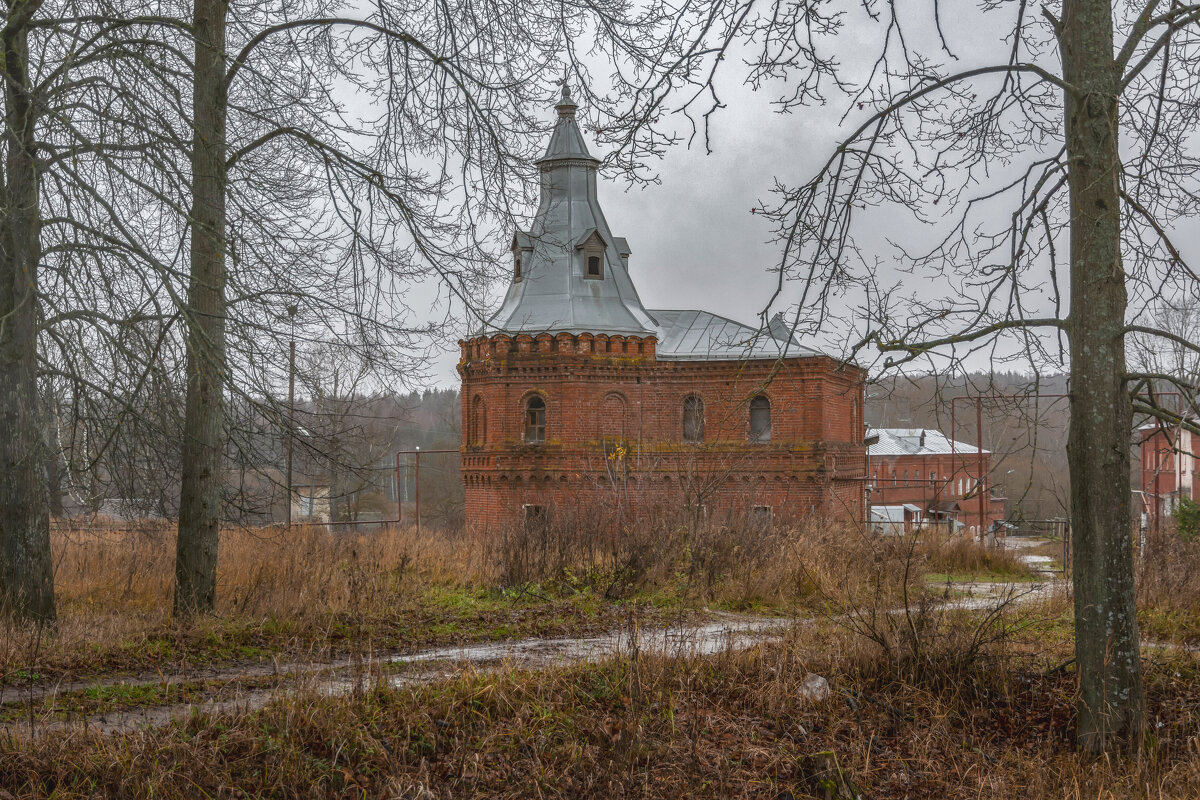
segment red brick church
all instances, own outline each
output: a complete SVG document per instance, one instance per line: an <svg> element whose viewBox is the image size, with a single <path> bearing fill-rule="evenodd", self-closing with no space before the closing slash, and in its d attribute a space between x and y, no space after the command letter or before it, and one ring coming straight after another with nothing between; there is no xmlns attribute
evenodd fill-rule
<svg viewBox="0 0 1200 800"><path fill-rule="evenodd" d="M540 168L542 197L530 231L516 231L512 241L512 279L502 306L472 338L460 342L463 422L462 466L468 526L492 525L592 506L709 516L744 515L758 519L795 518L814 513L862 520L865 464L862 369L802 346L778 316L765 328L748 327L707 311L645 309L630 276L631 247L611 231L597 200L597 159L589 154L575 118L576 106L564 87L558 119Z"/></svg>

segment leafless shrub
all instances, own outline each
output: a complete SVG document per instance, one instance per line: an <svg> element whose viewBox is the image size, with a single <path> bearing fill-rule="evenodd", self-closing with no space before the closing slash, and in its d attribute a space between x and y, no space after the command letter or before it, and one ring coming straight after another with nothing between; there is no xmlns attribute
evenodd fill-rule
<svg viewBox="0 0 1200 800"><path fill-rule="evenodd" d="M876 567L878 540L843 522L814 517L793 525L768 525L747 516L734 515L700 522L663 513L631 519L613 510L599 507L550 512L546 517L504 527L490 537L491 556L506 587L542 585L557 589L587 590L612 600L638 592L670 592L682 599L745 608L758 605L787 606L817 600L838 586L863 584L862 576Z"/></svg>
<svg viewBox="0 0 1200 800"><path fill-rule="evenodd" d="M1178 533L1172 521L1168 520L1166 524L1146 532L1143 545L1137 548L1140 556L1137 562L1137 585L1139 608L1166 611L1200 611L1200 541L1185 541Z"/></svg>
<svg viewBox="0 0 1200 800"><path fill-rule="evenodd" d="M883 678L931 686L966 688L979 676L982 667L1006 656L1019 602L1038 589L1032 586L998 584L981 587L949 584L937 595L924 582L930 568L951 572L1004 566L1016 573L1021 565L1010 557L996 555L979 544L958 539L949 541L923 531L899 536L861 538L861 557L835 574L839 579L824 584L822 591L828 602L828 618L874 645L860 653L859 668Z"/></svg>

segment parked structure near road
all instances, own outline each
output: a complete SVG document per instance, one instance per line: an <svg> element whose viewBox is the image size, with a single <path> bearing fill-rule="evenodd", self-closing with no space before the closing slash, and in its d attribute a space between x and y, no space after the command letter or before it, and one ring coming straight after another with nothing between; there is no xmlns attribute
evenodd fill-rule
<svg viewBox="0 0 1200 800"><path fill-rule="evenodd" d="M1175 514L1181 498L1193 499L1195 472L1197 463L1195 444L1200 441L1187 429L1154 423L1143 426L1137 431L1141 469L1141 491L1143 522L1148 523Z"/></svg>
<svg viewBox="0 0 1200 800"><path fill-rule="evenodd" d="M542 198L530 231L513 234L511 284L500 310L472 337L460 342L463 422L462 468L468 524L478 526L574 508L585 502L642 510L662 507L698 515L743 513L765 519L819 512L863 519L863 370L801 345L779 317L763 328L748 327L707 311L645 309L629 273L631 246L612 233L597 201L597 159L589 154L575 118L576 108L565 86L556 124L540 168Z"/></svg>
<svg viewBox="0 0 1200 800"><path fill-rule="evenodd" d="M944 433L933 429L873 428L868 430L868 437L879 437L868 449L868 488L873 526L893 532L931 524L963 525L970 532L978 534L1005 520L1005 499L992 495L989 477L991 453L974 445L950 440Z"/></svg>

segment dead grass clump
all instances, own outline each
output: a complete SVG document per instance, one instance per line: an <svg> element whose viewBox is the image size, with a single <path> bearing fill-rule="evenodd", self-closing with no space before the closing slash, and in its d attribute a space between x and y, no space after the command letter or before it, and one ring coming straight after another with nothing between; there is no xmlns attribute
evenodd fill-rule
<svg viewBox="0 0 1200 800"><path fill-rule="evenodd" d="M1016 577L1030 575L1030 569L1020 560L1018 551L1002 547L985 545L966 534L948 535L927 531L922 533L921 551L930 572L938 573L978 575L983 574Z"/></svg>
<svg viewBox="0 0 1200 800"><path fill-rule="evenodd" d="M373 635L392 648L400 636L423 636L408 620L426 596L447 586L456 593L496 583L481 542L468 540L465 534L403 528L356 532L310 527L223 530L221 535L216 616L188 626L177 625L170 615L176 530L166 521L137 525L95 525L56 529L52 537L59 619L54 631L0 624L0 684L37 676L162 668L172 664L266 658L286 651L294 655L332 648L341 649L360 639L366 647ZM439 610L442 617L454 617L455 608Z"/></svg>
<svg viewBox="0 0 1200 800"><path fill-rule="evenodd" d="M1200 540L1187 541L1179 535L1171 519L1160 527L1146 532L1141 546L1134 551L1138 553L1136 577L1139 606L1146 609L1200 613Z"/></svg>
<svg viewBox="0 0 1200 800"><path fill-rule="evenodd" d="M503 584L517 587L535 585L559 591L587 591L612 601L643 594L741 609L764 606L788 609L817 599L837 587L870 583L888 557L879 555L891 545L846 523L812 518L795 525L765 525L743 516L697 522L666 515L628 519L616 510L599 508L555 513L529 524L508 526L492 536L490 550Z"/></svg>

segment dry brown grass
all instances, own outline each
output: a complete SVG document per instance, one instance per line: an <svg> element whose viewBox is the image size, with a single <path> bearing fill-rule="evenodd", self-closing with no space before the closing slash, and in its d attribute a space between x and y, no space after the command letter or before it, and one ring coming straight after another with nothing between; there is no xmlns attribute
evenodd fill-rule
<svg viewBox="0 0 1200 800"><path fill-rule="evenodd" d="M461 534L393 527L360 532L329 532L320 527L299 526L292 528L235 528L222 530L219 554L217 615L262 614L301 616L311 613L344 611L393 591L399 574L428 583L454 580L465 583L486 582L492 578L481 543ZM137 526L60 529L54 532L55 583L59 601L64 608L97 607L158 614L169 608L173 581L175 528L165 522Z"/></svg>
<svg viewBox="0 0 1200 800"><path fill-rule="evenodd" d="M690 525L669 517L626 519L598 508L573 514L560 514L538 526L506 528L490 542L492 553L505 585L539 584L557 588L586 589L610 600L649 594L664 602L698 603L736 609L759 608L788 609L826 607L829 597L849 598L882 595L891 603L903 595L893 576L897 560L908 556L912 537L877 537L854 525L815 518L792 525L762 526L741 518ZM928 567L922 550L907 576L914 588Z"/></svg>
<svg viewBox="0 0 1200 800"><path fill-rule="evenodd" d="M0 627L0 683L35 672L44 678L325 654L363 647L393 649L438 642L571 630L612 622L617 612L611 603L648 602L661 608L711 606L810 613L827 609L886 608L921 596L923 575L933 564L943 569L980 565L996 568L997 553L975 553L969 545L869 535L852 526L811 520L799 526L762 528L741 520L690 527L666 518L622 520L602 510L555 518L543 527L512 528L487 535L407 528L331 533L320 527L229 529L221 535L217 616L186 626L176 624L170 614L175 529L165 523L118 527L102 525L55 530L53 542L60 621L56 632Z"/></svg>
<svg viewBox="0 0 1200 800"><path fill-rule="evenodd" d="M1030 575L1029 568L1020 560L1018 551L1001 547L984 545L965 534L949 535L934 531L925 531L921 537L921 553L928 571L936 573L1021 577Z"/></svg>
<svg viewBox="0 0 1200 800"><path fill-rule="evenodd" d="M54 531L53 542L59 621L55 631L0 626L0 683L33 673L45 678L113 671L177 669L185 665L304 656L369 646L392 648L435 641L455 641L454 623L461 621L462 639L486 636L488 628L505 623L508 608L483 597L484 587L496 584L495 571L486 560L486 547L459 534L398 528L362 533L330 533L320 528L231 529L221 533L217 615L194 624L180 625L170 615L175 531L167 524L121 527L103 526ZM517 630L537 631L550 620L530 617Z"/></svg>
<svg viewBox="0 0 1200 800"><path fill-rule="evenodd" d="M1147 531L1144 547L1138 548L1137 573L1138 599L1141 606L1175 611L1200 612L1200 540L1186 541L1176 531L1172 521L1168 520L1160 529Z"/></svg>
<svg viewBox="0 0 1200 800"><path fill-rule="evenodd" d="M632 653L602 663L562 669L473 673L428 686L391 688L383 682L367 693L333 697L314 691L289 692L258 712L202 715L162 728L106 737L80 728L29 740L0 739L0 787L22 797L599 797L822 798L831 776L816 773L814 754L832 752L842 772L833 788L859 788L872 800L899 798L1190 798L1200 796L1200 666L1189 652L1160 651L1145 667L1153 737L1139 757L1089 761L1073 753L1074 675L1062 666L1071 656L1069 600L1060 592L1037 604L942 612L929 602L925 572L1009 574L1012 555L930 537L873 537L852 528L816 523L764 531L731 524L690 528L652 520L631 528L601 516L483 538L410 530L332 536L322 530L230 532L223 540L219 618L188 629L173 628L167 613L174 542L169 528L60 534L55 551L64 621L58 635L23 639L9 630L0 646L7 671L39 669L76 658L109 659L110 666L143 663L161 640L175 647L165 658L193 658L208 644L236 660L239 642L273 653L288 640L305 646L402 640L434 625L469 626L538 595L552 608L559 598L650 597L665 601L823 610L822 622L799 626L782 642L709 657L668 658ZM807 701L803 687L813 672L829 678L833 693L822 702ZM1188 585L1186 575L1168 571L1148 593ZM622 616L593 617L604 626Z"/></svg>
<svg viewBox="0 0 1200 800"><path fill-rule="evenodd" d="M1139 609L1139 623L1145 637L1156 639L1167 639L1194 645L1200 642L1200 541L1186 541L1178 535L1170 520L1159 529L1147 531L1144 547L1135 547L1136 558L1136 580Z"/></svg>
<svg viewBox="0 0 1200 800"><path fill-rule="evenodd" d="M1147 685L1155 734L1147 751L1138 757L1092 760L1076 755L1072 745L1074 676L1043 669L1069 652L1037 631L1026 636L1019 657L979 663L977 673L958 690L935 691L900 681L859 638L829 626L800 628L782 643L705 658L662 658L630 653L602 664L542 671L468 674L440 685L394 689L381 687L358 696L293 695L256 713L198 717L168 728L109 738L81 731L53 736L34 745L19 741L0 742L0 784L25 798L154 797L671 798L820 798L826 788L860 791L871 800L922 798L1121 800L1200 797L1198 671L1194 659L1170 659L1149 665ZM827 677L833 690L823 702L806 699L803 686L813 672ZM841 776L814 772L814 754L835 755Z"/></svg>

